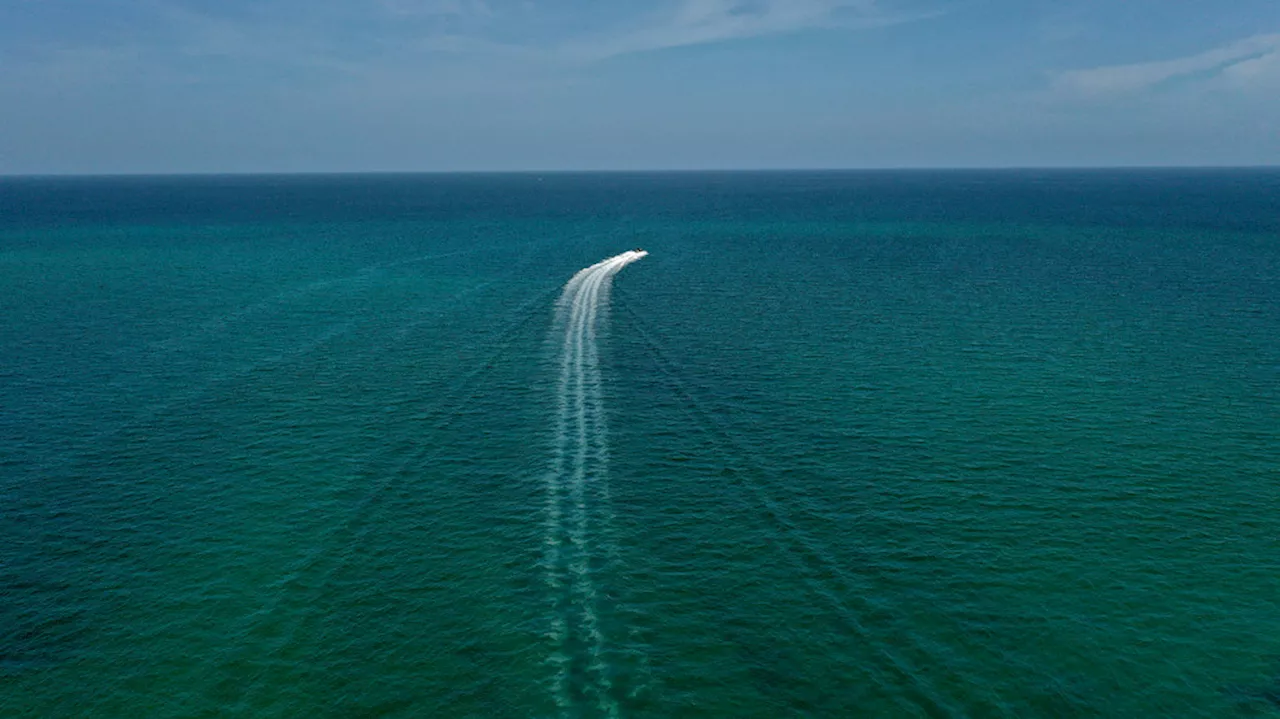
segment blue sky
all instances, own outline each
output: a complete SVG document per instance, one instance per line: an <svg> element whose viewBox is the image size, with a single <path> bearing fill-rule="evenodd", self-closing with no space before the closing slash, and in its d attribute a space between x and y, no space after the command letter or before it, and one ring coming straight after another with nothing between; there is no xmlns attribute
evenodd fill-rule
<svg viewBox="0 0 1280 719"><path fill-rule="evenodd" d="M1273 0L638 0L630 2L539 0L0 0L0 173L45 173L1059 166L1280 164L1280 2Z"/></svg>

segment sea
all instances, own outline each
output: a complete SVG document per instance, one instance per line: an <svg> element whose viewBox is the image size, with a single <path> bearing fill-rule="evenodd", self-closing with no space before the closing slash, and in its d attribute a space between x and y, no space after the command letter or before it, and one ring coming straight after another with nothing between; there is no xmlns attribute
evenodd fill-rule
<svg viewBox="0 0 1280 719"><path fill-rule="evenodd" d="M0 717L20 718L525 717L1280 717L1280 169L604 173L0 178Z"/></svg>

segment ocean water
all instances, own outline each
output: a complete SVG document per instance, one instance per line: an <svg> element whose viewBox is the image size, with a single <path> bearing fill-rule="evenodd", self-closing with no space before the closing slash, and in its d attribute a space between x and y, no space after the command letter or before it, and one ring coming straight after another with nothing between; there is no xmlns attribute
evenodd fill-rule
<svg viewBox="0 0 1280 719"><path fill-rule="evenodd" d="M1111 171L0 179L0 717L1220 717L1280 714L1280 171Z"/></svg>

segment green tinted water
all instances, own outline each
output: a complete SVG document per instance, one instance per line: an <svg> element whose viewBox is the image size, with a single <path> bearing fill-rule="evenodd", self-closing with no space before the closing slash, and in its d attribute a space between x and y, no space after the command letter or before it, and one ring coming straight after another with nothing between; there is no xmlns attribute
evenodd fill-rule
<svg viewBox="0 0 1280 719"><path fill-rule="evenodd" d="M0 186L0 339L3 343L0 550L0 708L5 716L973 716L1222 716L1270 711L1280 627L1280 234L1274 173L864 174L8 181ZM580 268L638 245L652 254L617 276L596 344L605 432L589 446L605 458L566 513L563 588L548 583L549 499L563 345L552 308L563 284Z"/></svg>

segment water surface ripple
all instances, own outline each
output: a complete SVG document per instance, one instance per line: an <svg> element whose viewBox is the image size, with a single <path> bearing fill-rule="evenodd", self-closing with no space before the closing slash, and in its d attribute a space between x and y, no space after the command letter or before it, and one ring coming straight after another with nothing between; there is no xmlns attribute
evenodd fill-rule
<svg viewBox="0 0 1280 719"><path fill-rule="evenodd" d="M0 179L0 717L611 717L1232 717L1280 712L1280 172L1175 171L804 173L56 179Z"/></svg>

